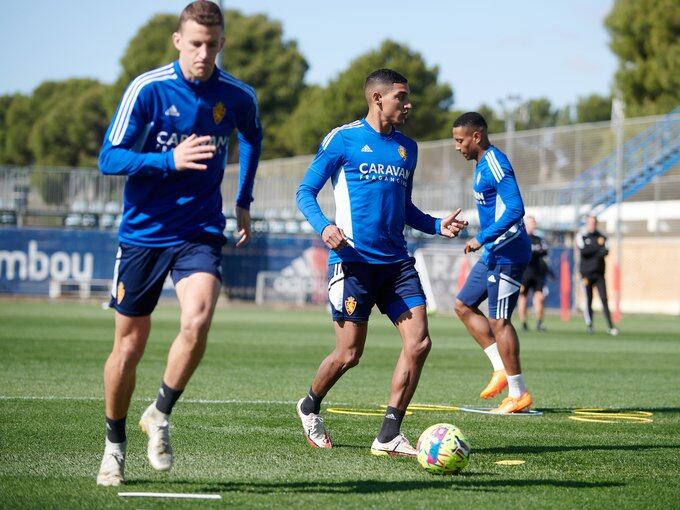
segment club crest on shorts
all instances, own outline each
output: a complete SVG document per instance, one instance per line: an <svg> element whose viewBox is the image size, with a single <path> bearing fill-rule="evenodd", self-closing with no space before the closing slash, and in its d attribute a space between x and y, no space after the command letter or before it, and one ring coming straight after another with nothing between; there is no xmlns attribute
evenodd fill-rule
<svg viewBox="0 0 680 510"><path fill-rule="evenodd" d="M406 160L408 155L406 149L402 146L400 145L398 148L398 152L402 159L405 160Z"/></svg>
<svg viewBox="0 0 680 510"><path fill-rule="evenodd" d="M117 292L116 299L118 304L121 304L125 294L125 288L123 282L119 282L117 288Z"/></svg>
<svg viewBox="0 0 680 510"><path fill-rule="evenodd" d="M212 112L213 114L213 119L216 125L217 124L218 124L222 121L224 117L226 112L226 108L222 102L218 102L213 108Z"/></svg>
<svg viewBox="0 0 680 510"><path fill-rule="evenodd" d="M345 299L345 309L348 315L352 315L356 308L357 303L355 298L352 296L350 296Z"/></svg>

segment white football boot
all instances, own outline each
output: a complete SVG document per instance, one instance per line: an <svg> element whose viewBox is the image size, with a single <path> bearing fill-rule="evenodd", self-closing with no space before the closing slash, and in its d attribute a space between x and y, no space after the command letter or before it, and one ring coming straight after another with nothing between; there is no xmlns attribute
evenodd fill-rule
<svg viewBox="0 0 680 510"><path fill-rule="evenodd" d="M154 401L144 412L139 423L140 428L148 437L148 442L147 455L151 465L155 470L162 471L169 471L173 465L173 455L170 443L168 415L161 412L156 408Z"/></svg>
<svg viewBox="0 0 680 510"><path fill-rule="evenodd" d="M301 405L305 398L301 398L298 402L296 407L298 416L301 420L306 440L312 448L332 448L332 443L330 437L325 427L323 420L320 415L312 413L305 415L301 409Z"/></svg>
<svg viewBox="0 0 680 510"><path fill-rule="evenodd" d="M399 434L392 440L386 443L382 443L376 438L371 447L371 454L378 456L394 456L417 457L417 450L413 448L403 434Z"/></svg>
<svg viewBox="0 0 680 510"><path fill-rule="evenodd" d="M124 472L126 449L126 442L120 443L113 443L106 439L105 449L102 460L99 472L96 479L97 485L104 486L118 486L124 482Z"/></svg>

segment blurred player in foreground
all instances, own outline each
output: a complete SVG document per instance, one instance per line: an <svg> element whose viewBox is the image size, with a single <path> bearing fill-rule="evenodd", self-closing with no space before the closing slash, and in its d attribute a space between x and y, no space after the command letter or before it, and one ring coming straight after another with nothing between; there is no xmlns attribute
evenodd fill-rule
<svg viewBox="0 0 680 510"><path fill-rule="evenodd" d="M480 396L485 399L496 396L508 385L510 393L493 412L500 413L513 413L528 409L532 403L532 397L526 389L520 363L519 342L511 317L519 295L520 283L524 270L531 257L530 241L523 224L524 206L511 164L505 154L489 143L486 120L478 113L469 111L456 119L453 125L453 136L455 147L465 159L477 161L473 179L473 189L480 221L480 232L466 243L465 253L475 252L483 247L485 252L472 269L455 302L455 312L492 362L494 371L491 380ZM488 297L489 319L480 311L479 306Z"/></svg>
<svg viewBox="0 0 680 510"><path fill-rule="evenodd" d="M525 217L525 225L527 233L531 242L531 259L524 273L522 278L518 303L518 310L523 331L528 331L527 316L528 297L531 292L533 295L533 306L536 318L536 331L545 333L546 329L543 323L544 313L544 301L545 297L544 292L545 282L550 273L550 269L546 262L545 258L548 254L548 250L542 238L535 233L537 224L536 219L532 216Z"/></svg>
<svg viewBox="0 0 680 510"><path fill-rule="evenodd" d="M143 354L151 327L151 317L168 274L172 276L180 306L180 331L171 346L157 399L143 413L139 425L148 436L147 454L153 469L169 471L174 463L169 434L170 413L204 354L209 329L221 285L221 248L225 241L220 187L227 159L227 141L235 128L239 131L241 172L236 202L236 213L241 246L250 238L250 204L262 137L254 89L215 67L215 59L224 44L224 21L220 9L212 1L200 0L189 4L181 14L178 28L171 38L180 55L177 61L144 74L132 81L124 95L105 137L99 161L103 174L126 175L123 216L119 234L120 243L115 265L111 304L116 309L114 345L105 365L104 379L106 426L106 445L97 481L98 485L118 485L123 482L126 450L126 418L136 379L136 367Z"/></svg>
<svg viewBox="0 0 680 510"><path fill-rule="evenodd" d="M379 69L365 79L364 94L369 107L366 118L335 128L323 140L297 192L297 202L301 211L331 251L329 259L328 286L336 339L336 347L321 363L307 396L299 400L297 409L307 441L314 448L332 448L332 443L320 414L321 400L346 371L358 364L365 345L369 316L374 305L390 318L401 335L402 349L393 375L390 398L381 429L371 447L371 454L414 456L418 454L399 430L408 405L416 389L422 368L431 346L424 295L413 258L408 254L404 233L405 224L427 233L454 238L467 223L456 219L460 209L442 220L424 213L412 203L411 197L418 154L416 142L397 130L406 120L411 107L409 86L405 77L390 69ZM330 177L333 186L336 206L336 223L331 222L320 209L316 197Z"/></svg>

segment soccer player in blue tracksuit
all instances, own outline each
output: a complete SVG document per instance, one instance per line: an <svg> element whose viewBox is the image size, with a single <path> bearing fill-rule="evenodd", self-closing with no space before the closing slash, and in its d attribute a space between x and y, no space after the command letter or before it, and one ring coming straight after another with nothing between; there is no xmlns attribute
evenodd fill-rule
<svg viewBox="0 0 680 510"><path fill-rule="evenodd" d="M308 443L313 447L330 448L332 444L320 414L321 401L343 373L358 363L364 348L371 309L375 305L392 320L401 335L403 346L392 380L390 399L381 430L370 448L374 455L415 455L416 451L400 432L400 425L417 385L420 374L431 345L428 329L424 295L413 259L408 254L403 231L406 224L426 233L455 237L466 223L455 219L460 210L442 220L426 215L412 203L411 196L417 157L417 144L394 128L404 123L411 107L407 80L397 72L382 68L370 74L365 81L364 93L369 109L367 117L334 129L323 140L297 192L297 202L301 211L331 251L329 259L329 297L336 336L336 347L320 365L307 396L298 402L297 409ZM330 177L333 186L336 206L336 223L331 222L320 209L316 197Z"/></svg>
<svg viewBox="0 0 680 510"><path fill-rule="evenodd" d="M484 253L472 269L456 300L455 309L458 316L491 360L494 370L491 381L479 396L490 399L509 386L509 395L493 412L512 413L528 409L532 403L532 397L526 390L520 364L518 337L510 319L518 298L523 272L531 257L531 243L523 224L524 206L511 164L505 154L489 143L486 120L477 112L468 112L456 119L452 128L456 149L468 160L477 161L473 179L473 189L480 221L480 232L466 243L465 254L484 248ZM478 307L488 297L489 319L485 317Z"/></svg>
<svg viewBox="0 0 680 510"><path fill-rule="evenodd" d="M163 471L171 470L173 459L169 439L169 414L203 356L210 324L221 285L221 248L225 241L220 187L227 159L227 142L234 128L239 130L241 172L236 204L236 214L240 238L237 247L247 241L250 235L249 209L262 138L256 97L252 88L215 67L215 59L224 44L224 22L220 8L208 0L199 0L188 5L181 13L178 30L173 35L173 42L179 53L178 61L139 76L129 85L106 133L99 160L101 171L106 175L126 175L123 215L119 233L120 244L115 264L111 306L116 309L114 345L104 371L106 427L106 446L97 481L101 485L118 485L123 482L126 445L125 422L135 382L136 366L143 353L150 330L150 316L156 305L167 275L172 276L181 310L180 331L171 346L158 397L143 414L139 425L149 437L147 456L153 468Z"/></svg>

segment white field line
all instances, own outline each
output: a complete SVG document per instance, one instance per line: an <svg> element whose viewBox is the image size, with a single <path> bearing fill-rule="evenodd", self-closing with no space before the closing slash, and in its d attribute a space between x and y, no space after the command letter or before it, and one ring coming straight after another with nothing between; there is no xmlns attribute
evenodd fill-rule
<svg viewBox="0 0 680 510"><path fill-rule="evenodd" d="M264 405L295 405L298 400L260 400L238 399L182 399L178 402L193 404L241 404ZM80 401L85 402L90 401L101 402L105 401L103 397L98 397L56 396L16 396L0 395L0 401L9 401L13 400L24 401ZM132 398L133 401L149 402L150 398ZM330 403L329 401L328 405L345 406L351 404L336 402Z"/></svg>
<svg viewBox="0 0 680 510"><path fill-rule="evenodd" d="M146 492L119 492L118 495L122 497L142 497L165 498L197 499L202 499L221 500L223 496L214 494L185 493L168 493Z"/></svg>

